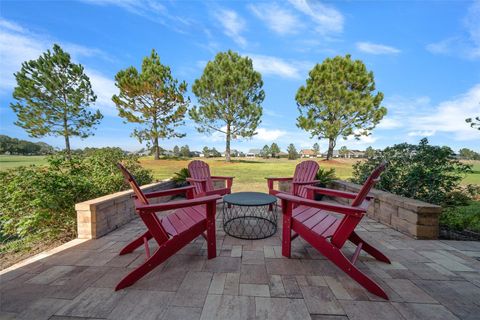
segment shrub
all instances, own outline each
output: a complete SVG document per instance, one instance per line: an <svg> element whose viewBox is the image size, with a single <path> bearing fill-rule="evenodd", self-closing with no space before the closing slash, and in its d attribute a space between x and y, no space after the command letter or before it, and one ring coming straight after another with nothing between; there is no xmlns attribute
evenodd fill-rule
<svg viewBox="0 0 480 320"><path fill-rule="evenodd" d="M188 168L183 168L176 172L175 172L172 178L172 179L178 186L187 184L187 178L191 177L190 176Z"/></svg>
<svg viewBox="0 0 480 320"><path fill-rule="evenodd" d="M0 238L13 239L27 238L35 236L48 237L71 236L75 235L75 212L74 205L79 202L128 188L124 183L122 176L115 164L121 160L135 176L141 185L153 181L151 173L141 167L136 156L126 155L120 148L101 148L74 156L69 162L63 154L54 155L48 159L48 166L34 166L14 168L0 173Z"/></svg>
<svg viewBox="0 0 480 320"><path fill-rule="evenodd" d="M444 209L440 217L440 225L446 226L450 229L463 231L464 230L468 230L480 233L480 202L476 201L470 201L467 206L448 207Z"/></svg>
<svg viewBox="0 0 480 320"><path fill-rule="evenodd" d="M362 184L374 168L384 159L387 163L387 167L376 187L382 190L388 191L399 195L424 201L435 204L443 205L447 199L447 194L457 189L461 181L467 172L471 172L471 166L462 163L453 157L453 151L448 147L432 146L428 144L428 140L424 137L418 145L414 145L405 143L388 147L382 151L375 151L374 156L369 158L364 162L357 162L353 167L353 181L357 183Z"/></svg>
<svg viewBox="0 0 480 320"><path fill-rule="evenodd" d="M333 180L335 180L336 179L335 170L334 168L327 169L319 168L318 173L317 171L316 178L314 179L318 180L320 185L326 186L333 182Z"/></svg>

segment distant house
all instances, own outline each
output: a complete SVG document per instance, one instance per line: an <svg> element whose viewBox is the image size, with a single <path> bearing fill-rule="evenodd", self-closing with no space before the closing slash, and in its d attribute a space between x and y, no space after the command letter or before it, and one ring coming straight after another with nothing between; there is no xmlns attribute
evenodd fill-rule
<svg viewBox="0 0 480 320"><path fill-rule="evenodd" d="M248 158L254 158L260 155L261 151L260 149L250 149L249 152L247 152L245 156Z"/></svg>
<svg viewBox="0 0 480 320"><path fill-rule="evenodd" d="M204 154L198 151L192 151L191 153L190 151L190 156L193 157L202 157L203 155Z"/></svg>
<svg viewBox="0 0 480 320"><path fill-rule="evenodd" d="M314 150L308 149L302 149L299 154L300 154L300 157L305 158L309 158L314 157L316 156Z"/></svg>
<svg viewBox="0 0 480 320"><path fill-rule="evenodd" d="M288 153L284 152L279 152L278 154L277 152L277 157L281 158L285 158L288 157Z"/></svg>
<svg viewBox="0 0 480 320"><path fill-rule="evenodd" d="M365 158L365 151L357 150L351 150L350 153L350 157L353 158Z"/></svg>
<svg viewBox="0 0 480 320"><path fill-rule="evenodd" d="M205 154L204 153L200 153L198 156L201 158L205 157Z"/></svg>
<svg viewBox="0 0 480 320"><path fill-rule="evenodd" d="M332 157L334 158L338 158L340 157L339 152L338 150L333 150ZM325 152L320 155L325 158L327 157L327 152Z"/></svg>

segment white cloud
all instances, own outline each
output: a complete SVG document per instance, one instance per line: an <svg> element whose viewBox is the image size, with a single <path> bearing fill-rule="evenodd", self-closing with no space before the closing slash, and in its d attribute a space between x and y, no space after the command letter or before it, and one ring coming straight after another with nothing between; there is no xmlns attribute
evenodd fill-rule
<svg viewBox="0 0 480 320"><path fill-rule="evenodd" d="M235 11L226 9L220 9L214 13L215 18L219 21L223 28L223 32L240 46L242 47L246 47L247 41L241 34L245 29L246 25L245 20L238 15Z"/></svg>
<svg viewBox="0 0 480 320"><path fill-rule="evenodd" d="M82 0L83 2L96 5L105 6L112 5L117 6L128 11L129 12L140 15L147 15L152 12L160 13L165 12L165 8L159 1L151 0L147 1L135 0Z"/></svg>
<svg viewBox="0 0 480 320"><path fill-rule="evenodd" d="M255 140L266 141L275 141L286 134L286 131L275 129L258 128L256 131L257 134L254 137Z"/></svg>
<svg viewBox="0 0 480 320"><path fill-rule="evenodd" d="M435 134L435 130L425 130L421 131L421 130L419 131L412 131L408 132L408 136L413 137L427 137L431 136Z"/></svg>
<svg viewBox="0 0 480 320"><path fill-rule="evenodd" d="M338 33L343 31L344 20L344 16L337 10L333 7L322 3L318 1L312 2L305 0L289 0L290 3L298 10L311 18L317 25L316 30L318 33L325 34L333 32L334 33Z"/></svg>
<svg viewBox="0 0 480 320"><path fill-rule="evenodd" d="M427 44L426 50L434 54L454 55L458 55L464 58L471 59L476 59L480 58L480 0L475 0L469 8L467 14L463 20L464 32L433 43Z"/></svg>
<svg viewBox="0 0 480 320"><path fill-rule="evenodd" d="M198 31L204 27L196 21L184 17L171 14L168 9L168 5L174 5L174 2L170 2L158 0L79 0L88 4L102 6L116 6L132 14L138 15L155 23L158 23L179 33L185 34L192 30Z"/></svg>
<svg viewBox="0 0 480 320"><path fill-rule="evenodd" d="M299 69L292 64L287 62L280 58L269 56L263 55L247 54L252 59L254 68L261 73L265 75L274 75L286 78L299 78L300 74Z"/></svg>
<svg viewBox="0 0 480 320"><path fill-rule="evenodd" d="M381 129L396 129L402 127L402 123L399 119L392 117L391 117L388 116L384 117L376 127L376 128Z"/></svg>
<svg viewBox="0 0 480 320"><path fill-rule="evenodd" d="M356 45L357 49L363 52L377 55L392 54L397 54L401 52L399 49L390 46L368 42L357 42Z"/></svg>
<svg viewBox="0 0 480 320"><path fill-rule="evenodd" d="M298 33L303 26L302 22L298 18L298 17L288 10L281 7L275 3L260 3L262 4L250 5L249 7L252 12L267 25L268 28L277 33L282 35L289 34L294 34Z"/></svg>
<svg viewBox="0 0 480 320"><path fill-rule="evenodd" d="M114 82L111 78L107 77L99 72L91 69L86 69L85 72L89 77L91 81L92 87L94 91L97 96L95 107L99 108L102 113L106 115L114 116L118 116L118 112L114 104L111 99L114 94L118 94L118 88L116 87Z"/></svg>
<svg viewBox="0 0 480 320"><path fill-rule="evenodd" d="M53 43L57 42L44 35L41 36L33 33L13 22L0 19L0 93L5 94L10 92L16 84L16 82L13 74L21 69L22 62L29 60L36 59L45 51L52 48ZM114 81L95 70L86 67L86 74L90 77L93 89L97 96L97 101L94 107L98 107L105 114L116 115L116 111L114 106L110 99L115 90ZM105 59L110 59L108 55L99 49L85 47L76 44L59 42L66 51L70 53L74 61L82 57L91 57L93 56Z"/></svg>
<svg viewBox="0 0 480 320"><path fill-rule="evenodd" d="M480 85L479 83L467 92L451 99L440 103L431 110L423 114L412 116L409 120L412 131L422 131L434 134L438 132L449 133L453 135L456 140L474 140L479 138L473 133L475 133L465 121L466 118L477 116L480 114Z"/></svg>

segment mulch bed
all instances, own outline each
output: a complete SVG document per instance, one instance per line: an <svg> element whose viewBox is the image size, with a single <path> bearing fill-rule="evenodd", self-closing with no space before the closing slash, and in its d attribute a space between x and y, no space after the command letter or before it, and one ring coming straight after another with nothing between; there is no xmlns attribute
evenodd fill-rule
<svg viewBox="0 0 480 320"><path fill-rule="evenodd" d="M440 226L440 239L451 240L472 241L480 241L480 233L475 232L467 230L460 231L458 230L454 230L450 229L445 226Z"/></svg>

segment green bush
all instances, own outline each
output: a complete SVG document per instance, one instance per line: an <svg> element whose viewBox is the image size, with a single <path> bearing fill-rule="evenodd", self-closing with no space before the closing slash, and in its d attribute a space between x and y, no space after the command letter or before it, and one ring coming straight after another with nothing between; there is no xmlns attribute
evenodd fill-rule
<svg viewBox="0 0 480 320"><path fill-rule="evenodd" d="M428 144L427 138L421 140L419 144L415 145L404 143L388 147L382 151L375 151L374 155L363 162L356 163L353 167L353 181L357 183L362 184L374 168L384 159L387 163L387 167L376 187L382 190L388 191L398 195L416 199L435 204L444 205L448 198L448 194L458 189L461 181L466 174L471 171L471 166L462 163L453 157L453 151L448 147L432 146Z"/></svg>
<svg viewBox="0 0 480 320"><path fill-rule="evenodd" d="M335 180L336 179L335 170L334 168L327 169L319 168L318 173L317 171L316 177L315 179L319 181L319 184L326 186L333 182L333 180Z"/></svg>
<svg viewBox="0 0 480 320"><path fill-rule="evenodd" d="M191 177L190 176L190 174L188 168L183 168L176 172L175 172L172 178L173 181L178 185L185 185L187 182L187 178Z"/></svg>
<svg viewBox="0 0 480 320"><path fill-rule="evenodd" d="M463 231L464 230L468 230L480 233L480 202L476 201L470 201L466 206L446 207L443 211L440 217L440 224L446 226L450 229Z"/></svg>
<svg viewBox="0 0 480 320"><path fill-rule="evenodd" d="M141 167L136 156L126 155L120 148L104 148L100 149L91 149L87 152L73 157L71 161L67 160L63 153L52 156L48 159L48 166L38 166L20 167L0 172L0 238L5 240L19 239L31 237L54 237L65 236L69 237L75 235L76 223L74 205L79 202L129 188L124 182L121 174L116 166L117 162L121 161L136 177L140 184L150 183L153 179L151 173Z"/></svg>

